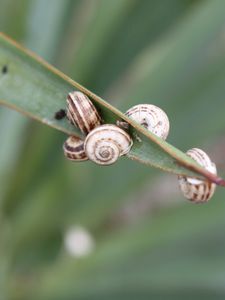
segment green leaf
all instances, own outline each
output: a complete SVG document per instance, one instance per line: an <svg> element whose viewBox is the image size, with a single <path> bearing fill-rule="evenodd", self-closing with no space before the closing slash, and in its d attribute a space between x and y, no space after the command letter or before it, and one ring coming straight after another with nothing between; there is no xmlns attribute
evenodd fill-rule
<svg viewBox="0 0 225 300"><path fill-rule="evenodd" d="M172 173L201 178L204 177L220 185L225 185L225 181L212 174L201 167L191 159L179 150L149 132L144 128L127 117L117 109L99 97L71 79L29 51L24 49L2 33L0 36L0 65L1 69L0 86L0 103L23 113L45 124L62 131L70 135L81 135L78 129L73 126L66 120L57 120L53 117L58 110L65 107L65 100L68 93L75 88L83 92L89 96L101 113L105 123L115 123L119 118L130 124L131 128L131 132L134 142L132 149L127 156L142 163L156 167ZM140 137L137 140L136 136Z"/></svg>

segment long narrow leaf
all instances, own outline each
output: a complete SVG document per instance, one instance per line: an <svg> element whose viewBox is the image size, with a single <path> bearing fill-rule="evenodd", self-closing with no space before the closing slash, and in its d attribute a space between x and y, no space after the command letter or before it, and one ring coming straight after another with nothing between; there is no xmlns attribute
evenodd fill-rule
<svg viewBox="0 0 225 300"><path fill-rule="evenodd" d="M202 178L202 176L220 185L225 185L225 181L212 174L201 167L191 159L179 150L149 132L144 128L124 115L117 109L99 97L71 79L29 51L25 49L4 35L0 33L0 67L2 71L0 77L0 103L23 113L41 122L68 134L80 136L80 131L68 123L66 119L58 121L54 117L55 113L60 109L65 107L65 99L68 93L72 90L77 89L88 95L101 112L103 118L106 123L114 123L119 119L126 121L132 128L131 133L134 139L134 144L128 156L142 163L156 167L172 173ZM138 135L139 139L134 138Z"/></svg>

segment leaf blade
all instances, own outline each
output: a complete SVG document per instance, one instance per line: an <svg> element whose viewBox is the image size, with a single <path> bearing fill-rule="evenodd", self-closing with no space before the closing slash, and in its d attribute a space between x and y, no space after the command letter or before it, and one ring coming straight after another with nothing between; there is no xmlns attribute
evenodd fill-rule
<svg viewBox="0 0 225 300"><path fill-rule="evenodd" d="M0 36L0 63L1 67L7 66L9 74L3 74L0 78L0 103L9 107L17 110L47 125L71 135L81 136L80 131L65 120L56 120L54 117L55 112L65 106L65 99L68 93L75 88L87 94L101 111L102 116L106 123L112 123L119 119L126 121L132 128L133 138L137 133L140 138L141 142L136 140L131 152L127 156L138 161L175 174L196 177L200 178L204 177L220 185L225 185L225 181L212 174L201 167L190 158L179 150L157 137L135 122L126 116L117 109L90 91L71 79L36 55L19 45L15 42L1 33ZM28 100L31 96L33 100Z"/></svg>

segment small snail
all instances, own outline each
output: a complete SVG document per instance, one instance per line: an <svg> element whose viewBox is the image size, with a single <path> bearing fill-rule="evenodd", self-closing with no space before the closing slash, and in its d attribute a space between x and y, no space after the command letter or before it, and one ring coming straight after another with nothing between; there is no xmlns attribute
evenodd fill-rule
<svg viewBox="0 0 225 300"><path fill-rule="evenodd" d="M128 110L125 114L132 119L138 123L143 126L154 134L161 138L165 140L167 138L169 131L170 126L168 117L164 111L158 107L154 105L148 104L141 104L134 106Z"/></svg>
<svg viewBox="0 0 225 300"><path fill-rule="evenodd" d="M133 142L129 135L123 130L115 125L107 124L98 127L92 130L87 136L85 140L84 145L85 152L88 158L97 164L104 165L109 165L114 163L121 156L127 154L132 146Z"/></svg>
<svg viewBox="0 0 225 300"><path fill-rule="evenodd" d="M216 186L216 184L206 180L201 180L189 177L181 176L178 177L179 186L184 196L191 201L195 202L196 203L202 203L206 202L213 196ZM214 174L217 174L217 172L215 164L211 162L210 158L209 157L205 152L200 149L196 148L194 148L187 151L187 155L194 159L199 164L210 172Z"/></svg>
<svg viewBox="0 0 225 300"><path fill-rule="evenodd" d="M101 118L96 109L88 97L84 94L81 92L75 91L70 93L69 93L67 97L67 117L72 124L76 126L85 134L89 133L90 131L101 124Z"/></svg>
<svg viewBox="0 0 225 300"><path fill-rule="evenodd" d="M85 153L84 148L84 144L83 140L79 138L74 136L70 136L65 142L63 146L63 149L65 157L73 161L83 161L88 160L88 158Z"/></svg>

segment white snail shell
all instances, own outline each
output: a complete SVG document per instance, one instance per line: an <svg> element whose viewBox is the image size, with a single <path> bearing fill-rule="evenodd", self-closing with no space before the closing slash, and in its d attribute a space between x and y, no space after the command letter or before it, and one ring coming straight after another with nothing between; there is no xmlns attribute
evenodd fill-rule
<svg viewBox="0 0 225 300"><path fill-rule="evenodd" d="M88 97L84 94L81 92L75 91L70 93L69 93L67 97L67 117L72 124L76 126L85 134L89 133L90 131L101 124L101 118L97 110Z"/></svg>
<svg viewBox="0 0 225 300"><path fill-rule="evenodd" d="M74 136L70 136L65 142L63 145L63 149L65 157L70 160L75 161L83 161L88 160L88 158L84 150L84 144L83 140L79 138Z"/></svg>
<svg viewBox="0 0 225 300"><path fill-rule="evenodd" d="M129 135L123 130L115 125L107 124L106 125L102 125L96 128L89 133L86 138L84 143L84 147L86 154L90 160L98 164L103 165L108 165L112 164L117 161L119 157L128 153L132 146L133 142Z"/></svg>
<svg viewBox="0 0 225 300"><path fill-rule="evenodd" d="M150 104L140 104L132 107L125 113L126 115L138 123L143 126L154 134L161 138L165 140L169 134L169 130L170 126L168 117L164 111L158 107L154 105Z"/></svg>
<svg viewBox="0 0 225 300"><path fill-rule="evenodd" d="M192 201L196 203L202 203L206 202L213 196L214 192L215 192L216 184L206 180L201 180L189 177L181 176L178 177L179 186L184 196L191 201ZM194 148L187 151L187 155L194 159L197 162L203 167L213 174L217 174L216 166L215 165L210 159L208 155L202 150L197 148Z"/></svg>

